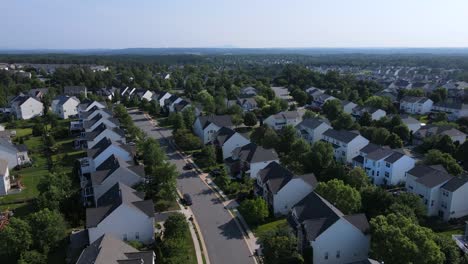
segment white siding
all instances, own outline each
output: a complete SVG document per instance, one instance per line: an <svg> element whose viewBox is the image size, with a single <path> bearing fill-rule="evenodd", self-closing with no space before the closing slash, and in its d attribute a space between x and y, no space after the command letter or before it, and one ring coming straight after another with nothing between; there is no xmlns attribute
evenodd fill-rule
<svg viewBox="0 0 468 264"><path fill-rule="evenodd" d="M223 160L232 156L232 151L236 148L244 146L250 143L250 141L238 133L236 133L223 144L222 148Z"/></svg>
<svg viewBox="0 0 468 264"><path fill-rule="evenodd" d="M273 198L273 208L275 214L281 214L285 215L288 214L292 207L300 201L306 196L313 191L313 187L301 179L297 178L291 180L280 190L278 192Z"/></svg>
<svg viewBox="0 0 468 264"><path fill-rule="evenodd" d="M7 194L11 187L10 183L9 174L10 176L9 170L7 167L5 174L3 175L0 174L0 196L5 195Z"/></svg>
<svg viewBox="0 0 468 264"><path fill-rule="evenodd" d="M256 179L257 179L258 173L259 171L263 169L269 164L274 161L278 162L279 164L279 160L270 160L272 161L267 161L252 163L250 163L250 177Z"/></svg>

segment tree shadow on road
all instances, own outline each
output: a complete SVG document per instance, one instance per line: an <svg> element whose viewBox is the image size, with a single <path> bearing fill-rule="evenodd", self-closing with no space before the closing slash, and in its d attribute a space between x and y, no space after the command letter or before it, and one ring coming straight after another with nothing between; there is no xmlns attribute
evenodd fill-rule
<svg viewBox="0 0 468 264"><path fill-rule="evenodd" d="M221 234L228 239L243 239L243 238L242 234L237 225L237 224L234 219L232 219L227 223L219 226L217 227L221 230Z"/></svg>

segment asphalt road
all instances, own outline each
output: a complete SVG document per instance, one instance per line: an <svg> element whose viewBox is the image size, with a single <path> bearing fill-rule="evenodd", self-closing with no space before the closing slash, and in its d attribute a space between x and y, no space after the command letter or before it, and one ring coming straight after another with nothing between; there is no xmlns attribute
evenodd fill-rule
<svg viewBox="0 0 468 264"><path fill-rule="evenodd" d="M176 165L180 174L177 183L178 188L181 193L187 193L191 195L193 202L191 208L200 227L207 249L211 264L234 264L255 263L252 258L249 250L240 230L235 221L225 208L214 192L202 181L194 171L184 171L183 168L185 162L168 143L167 139L172 137L172 131L168 129L153 126L144 116L141 112L135 111L128 111L137 126L143 130L147 135L159 140L161 146L165 147L166 152L170 162Z"/></svg>

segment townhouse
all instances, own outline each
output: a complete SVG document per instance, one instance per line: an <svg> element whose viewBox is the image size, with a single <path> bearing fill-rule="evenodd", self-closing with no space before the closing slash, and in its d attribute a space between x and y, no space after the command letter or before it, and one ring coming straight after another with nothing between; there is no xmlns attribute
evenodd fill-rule
<svg viewBox="0 0 468 264"><path fill-rule="evenodd" d="M90 132L97 128L99 126L103 124L110 128L115 128L120 126L120 123L118 119L109 116L98 114L96 114L92 119L86 120L83 121L83 128L84 132Z"/></svg>
<svg viewBox="0 0 468 264"><path fill-rule="evenodd" d="M0 159L0 196L7 195L11 188L10 179L10 175L8 165L8 161L4 160L5 159Z"/></svg>
<svg viewBox="0 0 468 264"><path fill-rule="evenodd" d="M453 121L459 119L459 118L468 117L468 104L464 104L459 102L439 102L434 104L433 103L432 112L442 112L447 113L449 120Z"/></svg>
<svg viewBox="0 0 468 264"><path fill-rule="evenodd" d="M59 116L62 119L67 119L74 116L78 115L78 106L80 103L79 99L75 97L63 96L58 96L53 100L51 104L51 108L52 112Z"/></svg>
<svg viewBox="0 0 468 264"><path fill-rule="evenodd" d="M266 149L253 143L246 144L247 145L233 149L232 156L226 159L225 163L229 172L234 176L238 176L242 173L244 173L252 178L256 179L259 171L264 168L270 163L275 161L279 163L279 158L277 154L274 149Z"/></svg>
<svg viewBox="0 0 468 264"><path fill-rule="evenodd" d="M406 125L411 133L414 133L421 128L421 122L418 120L408 115L400 115L400 116L402 123Z"/></svg>
<svg viewBox="0 0 468 264"><path fill-rule="evenodd" d="M236 132L230 128L222 127L217 133L213 142L214 145L221 149L223 160L224 160L232 156L232 153L234 149L244 146L250 143L250 140L245 137L239 133Z"/></svg>
<svg viewBox="0 0 468 264"><path fill-rule="evenodd" d="M257 91L254 87L248 86L250 87L245 87L240 90L240 97L243 98L253 97L257 95Z"/></svg>
<svg viewBox="0 0 468 264"><path fill-rule="evenodd" d="M306 118L298 124L295 126L298 136L302 138L311 144L312 144L322 139L323 133L328 130L332 128L328 120L327 119L317 118Z"/></svg>
<svg viewBox="0 0 468 264"><path fill-rule="evenodd" d="M406 182L406 172L413 168L415 165L415 160L412 158L400 152L393 150L388 147L383 147L370 143L360 150L360 154L353 159L353 165L356 166L362 167L370 178L373 184L380 185L397 185Z"/></svg>
<svg viewBox="0 0 468 264"><path fill-rule="evenodd" d="M335 160L340 162L347 163L352 163L354 158L360 154L360 150L368 144L369 144L369 140L360 135L358 131L351 131L341 130L327 129L323 134L322 140L329 143L333 145L334 151L334 156Z"/></svg>
<svg viewBox="0 0 468 264"><path fill-rule="evenodd" d="M429 137L438 136L443 136L445 135L450 137L453 142L459 142L461 145L466 139L466 134L451 126L445 125L440 126L430 124L432 125L427 125L422 127L413 134L413 144L418 145L423 143L425 138Z"/></svg>
<svg viewBox="0 0 468 264"><path fill-rule="evenodd" d="M78 106L78 111L80 119L81 117L80 113L88 112L95 109L102 109L106 108L106 104L105 102L101 102L89 100L83 100Z"/></svg>
<svg viewBox="0 0 468 264"><path fill-rule="evenodd" d="M314 190L318 183L316 178L313 173L302 175L295 175L277 162L271 162L264 168L259 171L256 183L259 195L263 197L270 207L275 215L284 215L288 214L293 206Z"/></svg>
<svg viewBox="0 0 468 264"><path fill-rule="evenodd" d="M369 261L368 256L370 244L370 226L364 214L344 215L341 211L315 192L311 192L294 206L288 219L290 224L295 231L298 238L298 246L301 251L308 250L312 250L313 263L327 263L338 264L359 263L362 261Z"/></svg>
<svg viewBox="0 0 468 264"><path fill-rule="evenodd" d="M433 102L431 99L424 97L404 96L400 101L400 110L410 114L425 114L430 112L432 108L433 104Z"/></svg>
<svg viewBox="0 0 468 264"><path fill-rule="evenodd" d="M42 116L44 112L44 108L43 103L34 97L23 95L21 95L14 98L10 103L12 112L16 117L18 119L26 120L31 119L38 116Z"/></svg>
<svg viewBox="0 0 468 264"><path fill-rule="evenodd" d="M279 130L288 125L295 126L301 121L301 115L296 111L285 111L270 116L264 120L264 124L265 124L272 128L276 130Z"/></svg>
<svg viewBox="0 0 468 264"><path fill-rule="evenodd" d="M12 169L18 166L22 166L31 163L28 153L27 147L24 145L16 145L12 143L12 142L5 138L0 137L0 155L1 159L6 160L8 164L8 169Z"/></svg>
<svg viewBox="0 0 468 264"><path fill-rule="evenodd" d="M365 107L357 106L352 109L352 113L351 114L354 118L359 119L361 118L364 113L369 113L371 117L372 120L379 120L384 117L386 116L386 111L384 111L384 110L372 107Z"/></svg>
<svg viewBox="0 0 468 264"><path fill-rule="evenodd" d="M108 138L113 141L120 141L126 144L126 140L124 131L118 127L108 127L108 126L104 124L100 124L100 125L90 132L85 132L85 136L84 139L86 142L86 147L91 148L100 141L104 138Z"/></svg>
<svg viewBox="0 0 468 264"><path fill-rule="evenodd" d="M344 113L351 114L353 113L353 109L357 107L358 105L354 103L349 101L341 100L341 102L342 108Z"/></svg>
<svg viewBox="0 0 468 264"><path fill-rule="evenodd" d="M199 116L195 121L193 126L193 130L196 135L202 140L203 144L207 144L212 142L215 138L216 134L222 127L233 128L232 117L229 115L211 115L207 116Z"/></svg>
<svg viewBox="0 0 468 264"><path fill-rule="evenodd" d="M84 97L87 97L88 93L88 90L86 86L65 86L63 90L63 94L65 95L72 96L77 96L84 95Z"/></svg>

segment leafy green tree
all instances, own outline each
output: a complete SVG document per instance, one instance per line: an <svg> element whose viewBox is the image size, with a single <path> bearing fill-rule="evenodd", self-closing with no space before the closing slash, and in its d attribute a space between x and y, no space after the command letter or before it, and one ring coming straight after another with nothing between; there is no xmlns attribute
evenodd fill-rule
<svg viewBox="0 0 468 264"><path fill-rule="evenodd" d="M292 146L291 142L292 143L298 138L296 130L293 126L289 125L285 125L281 130L279 134L280 139L279 143L276 147L277 152L285 153L286 155L291 152Z"/></svg>
<svg viewBox="0 0 468 264"><path fill-rule="evenodd" d="M232 122L236 127L242 124L244 120L242 116L243 115L232 115Z"/></svg>
<svg viewBox="0 0 468 264"><path fill-rule="evenodd" d="M456 150L456 147L451 138L447 135L444 135L440 137L437 137L437 139L434 145L434 148L443 152L451 154L454 154Z"/></svg>
<svg viewBox="0 0 468 264"><path fill-rule="evenodd" d="M295 237L291 233L289 230L283 230L277 230L264 235L260 238L260 242L262 246L263 258L265 264L303 264L304 262L303 258L297 251L297 241Z"/></svg>
<svg viewBox="0 0 468 264"><path fill-rule="evenodd" d="M27 222L18 218L14 217L10 219L9 224L4 227L0 232L0 244L5 246L0 247L0 252L10 256L18 256L27 251L33 243L31 232L31 228Z"/></svg>
<svg viewBox="0 0 468 264"><path fill-rule="evenodd" d="M67 233L67 225L61 214L59 212L51 210L45 208L35 213L31 214L28 218L29 225L32 227L31 232L34 243L42 252L48 252L58 246L61 241L66 237Z"/></svg>
<svg viewBox="0 0 468 264"><path fill-rule="evenodd" d="M468 141L465 141L464 143L459 146L455 154L455 158L459 161L461 161L465 169L467 169L468 167Z"/></svg>
<svg viewBox="0 0 468 264"><path fill-rule="evenodd" d="M197 164L198 162L201 167L208 167L216 165L216 153L215 149L213 145L207 145L203 147L198 159Z"/></svg>
<svg viewBox="0 0 468 264"><path fill-rule="evenodd" d="M310 152L307 153L305 162L304 166L306 171L310 171L318 175L324 170L330 167L334 164L334 151L333 147L330 143L321 141L316 141L312 146Z"/></svg>
<svg viewBox="0 0 468 264"><path fill-rule="evenodd" d="M189 230L188 228L187 221L185 217L182 213L177 213L170 215L164 224L164 236L170 238L183 238L188 235Z"/></svg>
<svg viewBox="0 0 468 264"><path fill-rule="evenodd" d="M312 111L308 110L306 110L303 117L304 121L306 119L315 118L319 115L318 114Z"/></svg>
<svg viewBox="0 0 468 264"><path fill-rule="evenodd" d="M266 149L273 148L277 148L280 143L280 139L281 140L277 133L271 128L269 127L268 126L265 130L262 141L261 142L263 147L268 148Z"/></svg>
<svg viewBox="0 0 468 264"><path fill-rule="evenodd" d="M369 186L361 190L362 206L362 210L368 218L373 218L379 215L385 214L387 209L395 202L393 195L388 192L382 188L375 186Z"/></svg>
<svg viewBox="0 0 468 264"><path fill-rule="evenodd" d="M18 264L46 264L47 262L47 256L35 250L31 250L33 251L26 251L22 253L20 259L18 260Z"/></svg>
<svg viewBox="0 0 468 264"><path fill-rule="evenodd" d="M392 132L399 136L400 139L404 141L409 141L410 137L410 132L408 128L405 124L400 124L396 126L393 126L393 129L391 129Z"/></svg>
<svg viewBox="0 0 468 264"><path fill-rule="evenodd" d="M196 95L196 99L202 106L203 104L203 110L207 113L215 113L216 107L215 100L213 96L206 90L202 90Z"/></svg>
<svg viewBox="0 0 468 264"><path fill-rule="evenodd" d="M344 214L350 214L358 211L361 207L361 197L359 192L354 188L350 186L345 184L342 180L334 179L327 182L323 182L319 183L315 191L322 196L341 210Z"/></svg>
<svg viewBox="0 0 468 264"><path fill-rule="evenodd" d="M370 113L366 112L365 111L359 119L359 124L362 126L370 126L372 123L372 117Z"/></svg>
<svg viewBox="0 0 468 264"><path fill-rule="evenodd" d="M371 248L371 256L387 263L428 263L439 264L444 262L444 255L440 248L434 240L434 233L429 229L418 225L410 219L402 215L390 214L386 216L382 215L373 218L370 222L372 235Z"/></svg>
<svg viewBox="0 0 468 264"><path fill-rule="evenodd" d="M332 121L332 125L334 129L339 130L343 129L346 130L358 129L358 124L354 122L350 114L348 114L343 112L342 111L334 121Z"/></svg>
<svg viewBox="0 0 468 264"><path fill-rule="evenodd" d="M256 125L258 121L256 115L252 112L246 112L244 116L244 124L247 126L254 126Z"/></svg>
<svg viewBox="0 0 468 264"><path fill-rule="evenodd" d="M434 150L429 150L427 154L425 155L424 162L427 165L433 165L440 164L450 173L454 175L458 175L463 172L463 170L460 165L458 165L456 161L451 155L447 153L443 153L439 150L433 149Z"/></svg>
<svg viewBox="0 0 468 264"><path fill-rule="evenodd" d="M48 208L52 210L58 210L62 209L63 202L67 199L71 197L74 193L72 189L72 182L69 175L63 172L58 173L52 173L47 177L42 177L37 187L40 193L37 202L39 208Z"/></svg>
<svg viewBox="0 0 468 264"><path fill-rule="evenodd" d="M359 167L354 167L348 174L344 179L345 183L358 190L360 190L370 185L370 179L369 177L363 169Z"/></svg>
<svg viewBox="0 0 468 264"><path fill-rule="evenodd" d="M195 136L192 132L186 129L179 129L173 133L173 137L176 144L183 150L189 151L198 149L202 147L202 143L199 137Z"/></svg>
<svg viewBox="0 0 468 264"><path fill-rule="evenodd" d="M447 113L443 112L439 112L435 114L433 121L436 122L443 122L448 120L448 116Z"/></svg>
<svg viewBox="0 0 468 264"><path fill-rule="evenodd" d="M265 219L269 216L269 212L267 203L260 197L258 197L254 199L249 199L242 201L238 209L247 222L251 224L256 225L263 223Z"/></svg>
<svg viewBox="0 0 468 264"><path fill-rule="evenodd" d="M395 133L391 133L387 138L385 142L386 145L390 146L390 148L399 148L403 147L403 142L401 138L396 134Z"/></svg>
<svg viewBox="0 0 468 264"><path fill-rule="evenodd" d="M291 92L291 95L295 101L300 105L298 106L302 106L306 104L308 99L308 94L305 92L299 89L296 89Z"/></svg>
<svg viewBox="0 0 468 264"><path fill-rule="evenodd" d="M414 218L421 222L426 218L426 209L422 203L420 197L414 194L410 193L400 193L394 200L394 204L388 207L387 213L399 213L400 208L401 210L407 213L401 215L414 216ZM401 208L404 206L405 208Z"/></svg>
<svg viewBox="0 0 468 264"><path fill-rule="evenodd" d="M190 106L191 107L188 107L182 111L182 115L185 123L185 127L188 129L190 129L193 125L196 119L196 116L194 107Z"/></svg>
<svg viewBox="0 0 468 264"><path fill-rule="evenodd" d="M179 129L186 129L185 122L183 115L180 113L174 113L173 121L172 125L175 132L176 131Z"/></svg>
<svg viewBox="0 0 468 264"><path fill-rule="evenodd" d="M322 107L322 112L326 115L329 120L333 121L337 119L342 112L342 106L340 101L336 99L332 99L334 100L330 100L326 101Z"/></svg>
<svg viewBox="0 0 468 264"><path fill-rule="evenodd" d="M367 106L375 108L382 109L388 112L390 110L393 108L393 105L390 99L391 98L386 97L376 96L370 96L365 102L364 104Z"/></svg>

